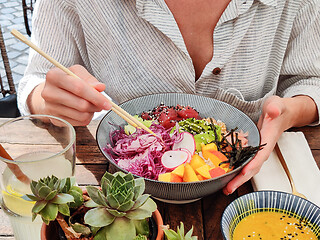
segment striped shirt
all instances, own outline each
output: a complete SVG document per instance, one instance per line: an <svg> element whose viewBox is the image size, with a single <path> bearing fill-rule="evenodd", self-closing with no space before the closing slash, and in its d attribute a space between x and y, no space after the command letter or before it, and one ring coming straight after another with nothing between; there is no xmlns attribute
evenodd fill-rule
<svg viewBox="0 0 320 240"><path fill-rule="evenodd" d="M320 0L232 0L220 18L214 30L214 51L212 60L205 67L199 79L195 82L195 72L193 64L176 22L164 0L38 0L34 11L32 40L42 49L65 66L81 64L100 81L106 84L106 92L114 101L119 103L140 96L154 93L173 92L182 92L202 95L224 101L240 109L256 121L261 113L261 106L266 98L274 94L284 97L299 95L306 95L312 97L320 110ZM45 73L54 66L31 49L28 65L24 76L20 82L18 94L19 107L23 115L29 113L26 103L27 97L34 87L45 80Z"/></svg>

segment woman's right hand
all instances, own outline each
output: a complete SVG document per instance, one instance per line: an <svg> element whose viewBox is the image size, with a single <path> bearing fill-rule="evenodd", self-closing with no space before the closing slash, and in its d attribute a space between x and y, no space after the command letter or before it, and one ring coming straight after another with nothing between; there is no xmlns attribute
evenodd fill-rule
<svg viewBox="0 0 320 240"><path fill-rule="evenodd" d="M85 126L89 124L92 119L94 112L98 112L102 110L107 110L111 109L111 102L104 96L100 93L105 89L105 85L101 83L94 77L83 67L79 65L75 65L69 68L69 69L82 79L76 78L67 74L58 68L54 68L48 71L45 82L37 86L28 97L28 105L32 114L46 114L56 116L66 120L74 126Z"/></svg>

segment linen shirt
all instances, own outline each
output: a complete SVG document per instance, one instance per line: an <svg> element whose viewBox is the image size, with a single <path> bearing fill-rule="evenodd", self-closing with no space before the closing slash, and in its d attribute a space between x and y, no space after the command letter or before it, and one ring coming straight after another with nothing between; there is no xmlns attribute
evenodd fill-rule
<svg viewBox="0 0 320 240"><path fill-rule="evenodd" d="M148 94L168 92L182 92L202 95L224 101L240 109L256 121L261 113L261 107L266 98L275 94L285 98L297 95L306 95L312 98L319 109L320 99L320 0L232 0L219 19L213 34L214 46L213 58L205 67L199 79L195 82L195 70L177 23L164 0L38 0L36 4L33 18L32 41L51 56L67 67L77 64L81 64L100 81L106 84L106 92L115 102L120 103L133 98ZM18 91L18 102L22 114L28 114L29 110L26 104L26 99L34 87L45 80L46 72L54 66L37 53L31 50L25 76L21 79Z"/></svg>

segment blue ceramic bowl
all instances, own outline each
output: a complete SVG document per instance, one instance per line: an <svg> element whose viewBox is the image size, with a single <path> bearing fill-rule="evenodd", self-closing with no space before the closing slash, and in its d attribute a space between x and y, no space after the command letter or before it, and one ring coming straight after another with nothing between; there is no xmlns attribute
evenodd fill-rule
<svg viewBox="0 0 320 240"><path fill-rule="evenodd" d="M245 114L241 111L226 103L210 98L197 95L178 93L166 93L162 94L148 95L128 101L120 105L125 110L132 115L139 114L152 109L162 103L169 106L176 106L177 104L194 107L199 113L201 117L211 117L224 122L229 130L237 127L245 132L249 132L248 140L248 144L252 146L258 146L260 143L260 134L254 122ZM198 182L182 183L159 182L155 180L145 179L147 193L160 200L173 203L184 203L194 201L211 194L223 188L251 159L248 159L244 164L230 172L222 176L216 178ZM101 121L97 129L96 138L99 149L109 162L114 165L117 170L126 172L117 165L109 154L103 150L108 143L110 143L109 133L114 130L114 125L124 125L127 123L114 112L110 111L104 117Z"/></svg>
<svg viewBox="0 0 320 240"><path fill-rule="evenodd" d="M283 212L292 214L304 218L311 223L313 232L317 235L318 239L320 239L320 208L311 202L307 200L291 194L283 192L275 191L257 191L242 196L236 199L228 205L223 213L221 221L221 229L223 236L225 240L232 240L232 236L235 228L240 221L245 217L255 212L260 209L270 209L271 212L273 208L274 209L278 209Z"/></svg>

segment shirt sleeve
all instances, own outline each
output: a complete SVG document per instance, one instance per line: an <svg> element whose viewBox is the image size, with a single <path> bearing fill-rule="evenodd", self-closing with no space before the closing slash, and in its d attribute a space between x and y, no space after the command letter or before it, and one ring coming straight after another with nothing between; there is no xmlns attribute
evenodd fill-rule
<svg viewBox="0 0 320 240"><path fill-rule="evenodd" d="M89 62L88 60L84 60L86 55L86 51L84 37L79 18L76 12L76 8L71 0L67 1L57 0L42 0L36 2L32 23L32 32L31 41L49 55L65 66L69 67L75 64L79 64L84 65L84 61ZM27 99L32 90L38 85L45 81L46 74L50 69L54 67L49 61L32 49L30 49L28 63L23 78L20 80L18 90L18 106L22 115L30 114L30 111L27 105Z"/></svg>
<svg viewBox="0 0 320 240"><path fill-rule="evenodd" d="M292 31L289 41L284 61L282 66L277 93L279 95L283 97L291 97L299 95L307 95L313 99L317 106L319 115L320 115L320 37L320 0L311 0L301 6L293 24ZM320 119L318 122L311 124L316 125L320 123Z"/></svg>

